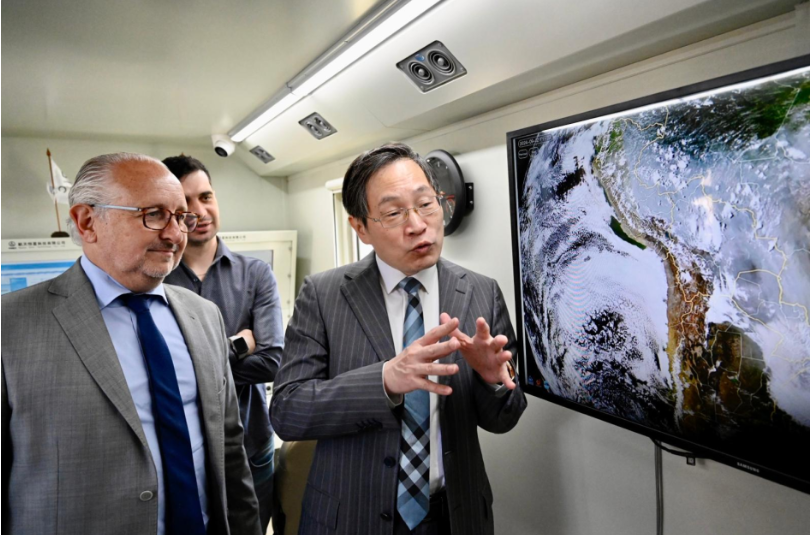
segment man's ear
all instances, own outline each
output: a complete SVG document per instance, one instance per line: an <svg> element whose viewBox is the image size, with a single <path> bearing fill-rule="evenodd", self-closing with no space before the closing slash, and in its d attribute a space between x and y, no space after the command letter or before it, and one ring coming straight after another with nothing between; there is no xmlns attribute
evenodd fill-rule
<svg viewBox="0 0 810 535"><path fill-rule="evenodd" d="M70 216L83 242L88 243L94 243L98 240L95 226L98 224L98 215L90 206L83 204L78 204L70 207Z"/></svg>
<svg viewBox="0 0 810 535"><path fill-rule="evenodd" d="M368 235L368 230L362 220L353 216L349 216L348 220L350 225L355 231L362 242L367 245L371 245Z"/></svg>

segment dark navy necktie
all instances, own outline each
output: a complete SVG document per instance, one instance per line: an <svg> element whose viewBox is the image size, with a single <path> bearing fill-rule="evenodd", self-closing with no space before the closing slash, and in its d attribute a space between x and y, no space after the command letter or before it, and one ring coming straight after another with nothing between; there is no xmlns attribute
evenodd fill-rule
<svg viewBox="0 0 810 535"><path fill-rule="evenodd" d="M136 314L140 341L148 371L153 413L162 460L165 500L165 535L205 535L205 528L196 480L190 437L178 383L170 351L164 338L158 329L149 310L148 295L129 294L121 296L126 306Z"/></svg>
<svg viewBox="0 0 810 535"><path fill-rule="evenodd" d="M429 511L430 428L430 407L429 392L419 389L405 395L401 434L401 451L397 500L397 509L403 520L411 530L423 520ZM421 283L412 277L407 277L399 283L398 287L406 292L408 300L403 328L403 349L424 335L424 323L422 309L418 293Z"/></svg>

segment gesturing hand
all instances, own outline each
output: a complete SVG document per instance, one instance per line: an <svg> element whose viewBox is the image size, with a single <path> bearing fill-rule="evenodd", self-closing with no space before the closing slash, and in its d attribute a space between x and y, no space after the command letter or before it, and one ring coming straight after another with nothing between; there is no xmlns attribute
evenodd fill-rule
<svg viewBox="0 0 810 535"><path fill-rule="evenodd" d="M442 364L433 362L459 349L460 343L455 337L445 342L436 343L442 338L448 335L458 327L458 319L452 319L431 330L422 337L413 342L398 355L385 364L384 373L384 385L386 392L390 395L404 394L419 389L442 395L448 395L452 393L452 387L434 382L427 379L428 375L445 376L452 375L458 372L459 368L456 364Z"/></svg>
<svg viewBox="0 0 810 535"><path fill-rule="evenodd" d="M510 391L517 386L512 379L506 363L511 360L512 353L502 349L508 342L507 337L503 335L491 336L489 325L483 318L479 317L476 321L476 334L471 338L456 328L449 334L460 343L460 352L467 362L487 383L492 384L503 383ZM443 327L452 324L458 325L458 319L451 319L447 313L441 313L440 320Z"/></svg>

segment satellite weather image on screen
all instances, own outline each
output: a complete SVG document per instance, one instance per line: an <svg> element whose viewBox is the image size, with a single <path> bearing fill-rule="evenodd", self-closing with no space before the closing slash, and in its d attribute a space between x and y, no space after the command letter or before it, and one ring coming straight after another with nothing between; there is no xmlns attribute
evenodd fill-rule
<svg viewBox="0 0 810 535"><path fill-rule="evenodd" d="M546 397L557 397L635 425L651 429L730 456L756 473L761 466L807 483L810 479L810 204L810 67L571 123L510 134L518 260L520 270L519 297L525 350L524 372L528 391Z"/></svg>

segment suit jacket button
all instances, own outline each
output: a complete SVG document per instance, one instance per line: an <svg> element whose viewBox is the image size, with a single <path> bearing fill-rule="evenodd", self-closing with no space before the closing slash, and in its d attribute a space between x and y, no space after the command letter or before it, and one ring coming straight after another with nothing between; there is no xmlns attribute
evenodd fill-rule
<svg viewBox="0 0 810 535"><path fill-rule="evenodd" d="M149 501L153 498L154 494L150 491L145 491L141 493L139 497L141 501L145 502Z"/></svg>
<svg viewBox="0 0 810 535"><path fill-rule="evenodd" d="M385 466L389 467L393 467L396 465L396 461L393 457L389 456L385 458L384 462Z"/></svg>
<svg viewBox="0 0 810 535"><path fill-rule="evenodd" d="M384 512L380 515L382 519L386 521L390 521L392 518L391 514L387 512Z"/></svg>

